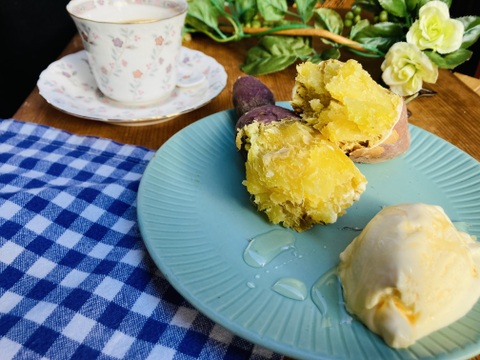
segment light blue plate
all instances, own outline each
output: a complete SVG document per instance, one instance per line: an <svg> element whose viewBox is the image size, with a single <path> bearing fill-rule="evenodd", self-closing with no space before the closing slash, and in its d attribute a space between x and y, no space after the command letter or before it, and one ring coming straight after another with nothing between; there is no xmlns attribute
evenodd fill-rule
<svg viewBox="0 0 480 360"><path fill-rule="evenodd" d="M445 141L415 126L411 126L412 146L406 155L384 163L358 166L369 182L366 192L335 224L324 226L318 225L306 232L294 234L296 238L295 249L282 253L264 268L254 268L246 264L242 256L249 240L256 236L281 227L270 224L264 215L256 211L242 183L244 176L244 164L234 145L235 113L231 110L212 115L192 124L175 135L160 148L148 166L140 184L138 199L138 220L142 235L150 255L170 283L198 310L237 335L282 354L301 359L453 359L468 358L480 353L480 302L463 318L450 326L422 339L408 349L394 350L385 345L383 341L345 313L341 300L339 283L334 275L322 287L324 307L315 306L311 292L304 301L290 299L273 291L271 286L280 278L291 277L301 281L309 288L337 265L339 254L382 207L403 202L423 202L442 206L451 219L464 225L470 234L480 237L480 163Z"/></svg>

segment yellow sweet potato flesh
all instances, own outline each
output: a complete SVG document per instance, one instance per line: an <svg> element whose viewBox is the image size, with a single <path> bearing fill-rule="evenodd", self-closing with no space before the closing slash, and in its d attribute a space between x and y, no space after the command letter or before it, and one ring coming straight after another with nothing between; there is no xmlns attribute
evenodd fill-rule
<svg viewBox="0 0 480 360"><path fill-rule="evenodd" d="M343 151L320 135L318 131L299 121L285 120L278 122L266 124L254 122L244 127L236 136L248 140L248 155L246 163L246 178L243 183L260 211L264 211L272 223L277 224L300 231L306 230L318 223L333 223L357 200L366 188L366 179Z"/></svg>
<svg viewBox="0 0 480 360"><path fill-rule="evenodd" d="M295 111L300 114L305 121L320 131L322 135L337 145L347 153L362 147L373 147L388 137L392 129L399 118L403 104L403 99L376 83L355 59L342 62L335 60L329 60L318 64L306 62L297 66L297 74L291 104Z"/></svg>

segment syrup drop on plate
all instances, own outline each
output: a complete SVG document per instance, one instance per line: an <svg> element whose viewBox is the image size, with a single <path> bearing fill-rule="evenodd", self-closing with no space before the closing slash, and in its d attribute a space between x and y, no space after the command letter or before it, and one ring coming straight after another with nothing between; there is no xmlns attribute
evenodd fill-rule
<svg viewBox="0 0 480 360"><path fill-rule="evenodd" d="M274 291L288 298L295 300L299 300L301 301L307 299L307 288L305 284L301 281L297 279L293 278L282 278L275 283L272 288Z"/></svg>
<svg viewBox="0 0 480 360"><path fill-rule="evenodd" d="M321 313L323 317L322 325L325 327L329 327L335 324L350 324L352 321L352 317L347 312L345 308L342 293L341 285L337 275L336 268L332 268L319 278L312 287L311 292L312 300Z"/></svg>
<svg viewBox="0 0 480 360"><path fill-rule="evenodd" d="M249 265L256 268L260 268L263 267L269 263L277 256L283 252L294 247L296 239L293 233L285 230L278 229L259 235L251 239L243 254L244 261Z"/></svg>

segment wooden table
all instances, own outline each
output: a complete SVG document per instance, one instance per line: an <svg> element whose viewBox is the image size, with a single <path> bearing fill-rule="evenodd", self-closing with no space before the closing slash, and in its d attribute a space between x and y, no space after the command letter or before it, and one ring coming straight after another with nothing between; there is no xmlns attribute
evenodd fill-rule
<svg viewBox="0 0 480 360"><path fill-rule="evenodd" d="M252 43L244 40L236 43L220 44L199 35L191 41L184 44L184 46L201 51L217 59L225 68L229 77L226 87L219 96L203 107L192 112L160 124L138 127L127 127L111 125L106 123L81 119L64 113L52 107L40 96L37 87L14 115L15 119L47 125L82 135L91 135L113 139L119 142L143 146L152 149L157 149L176 132L188 125L208 115L231 108L232 85L237 77L244 74L238 69L245 57L247 50ZM410 122L452 143L476 159L480 161L480 97L449 71L442 70L436 84L428 85L428 88L437 92L435 96L416 99L407 106L412 113ZM272 89L278 101L290 101L295 72L293 66L279 73L258 77ZM373 76L378 78L380 61L360 59ZM80 38L76 36L65 50L62 56L82 49ZM475 360L480 360L478 355Z"/></svg>
<svg viewBox="0 0 480 360"><path fill-rule="evenodd" d="M205 106L192 112L178 117L168 122L141 127L122 127L78 118L64 113L50 106L39 94L37 87L14 115L15 119L43 124L67 130L78 134L99 136L113 139L120 142L144 146L156 150L172 135L189 124L206 116L232 107L231 98L232 86L236 78L243 74L239 68L251 43L244 41L220 45L203 36L194 36L193 40L183 45L193 49L200 50L206 54L215 57L225 68L229 76L227 85L220 95ZM409 109L412 113L411 123L423 128L441 137L457 146L480 161L480 98L462 82L449 71L442 70L436 84L427 86L438 93L434 98L418 98L409 104ZM281 73L258 77L273 90L278 101L290 101L296 68L292 66ZM379 61L360 59L366 68L377 76L379 75ZM79 37L75 37L62 55L83 49Z"/></svg>

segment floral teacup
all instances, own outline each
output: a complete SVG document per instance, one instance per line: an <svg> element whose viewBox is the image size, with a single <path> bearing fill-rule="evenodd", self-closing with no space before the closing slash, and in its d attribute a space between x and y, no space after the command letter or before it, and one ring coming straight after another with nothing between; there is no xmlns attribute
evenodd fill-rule
<svg viewBox="0 0 480 360"><path fill-rule="evenodd" d="M76 25L88 57L89 64L99 89L107 97L123 103L147 103L160 100L169 96L176 86L178 57L181 46L182 31L188 6L186 0L71 0L66 8Z"/></svg>

